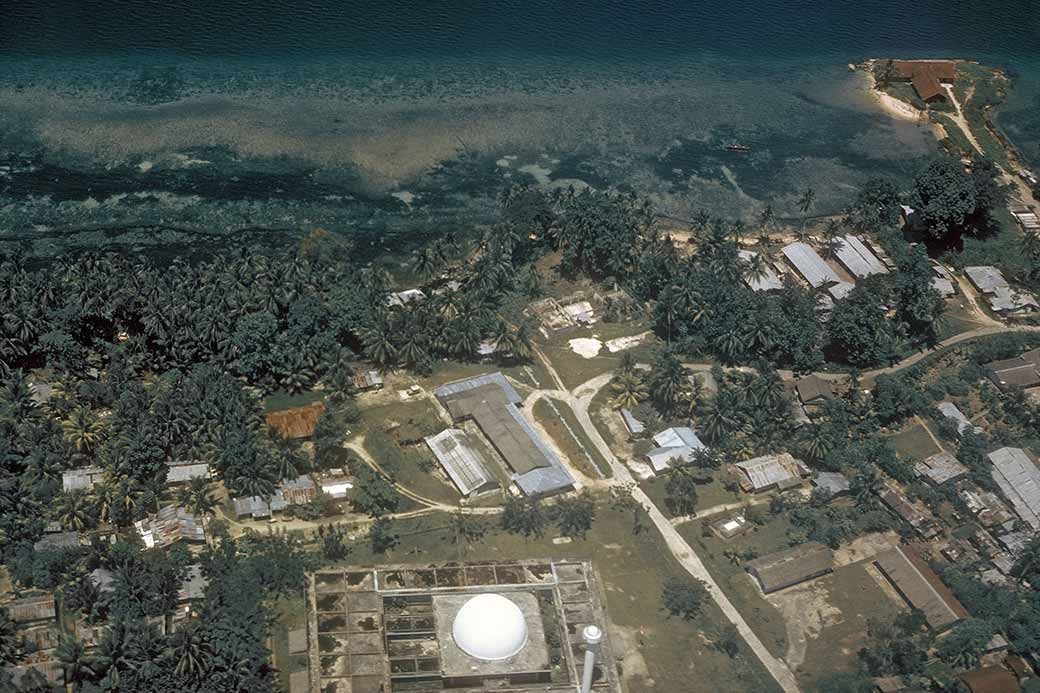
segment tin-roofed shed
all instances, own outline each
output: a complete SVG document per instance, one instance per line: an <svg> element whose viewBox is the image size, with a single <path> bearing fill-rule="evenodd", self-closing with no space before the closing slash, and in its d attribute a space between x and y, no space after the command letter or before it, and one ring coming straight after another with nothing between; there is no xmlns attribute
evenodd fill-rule
<svg viewBox="0 0 1040 693"><path fill-rule="evenodd" d="M887 273L887 269L868 247L864 244L858 236L848 234L836 240L834 252L839 262L854 276L858 278L865 278L874 274Z"/></svg>
<svg viewBox="0 0 1040 693"><path fill-rule="evenodd" d="M836 274L816 252L813 248L803 242L795 242L784 247L781 252L798 272L813 288L817 288L841 281L840 277Z"/></svg>
<svg viewBox="0 0 1040 693"><path fill-rule="evenodd" d="M426 437L425 441L446 473L464 497L495 487L494 476L487 470L487 462L461 429L449 428L433 436Z"/></svg>
<svg viewBox="0 0 1040 693"><path fill-rule="evenodd" d="M989 453L988 458L993 464L992 477L1022 519L1035 530L1040 530L1040 470L1022 448L1004 447Z"/></svg>

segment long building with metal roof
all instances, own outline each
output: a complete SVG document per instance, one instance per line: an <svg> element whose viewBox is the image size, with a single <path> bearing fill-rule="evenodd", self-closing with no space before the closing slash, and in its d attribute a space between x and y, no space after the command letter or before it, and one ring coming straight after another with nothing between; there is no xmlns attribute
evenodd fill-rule
<svg viewBox="0 0 1040 693"><path fill-rule="evenodd" d="M761 274L745 276L745 281L750 288L757 292L762 291L779 290L783 288L783 284L780 278L769 262L764 262ZM750 262L760 254L747 250L739 250L740 257L746 261Z"/></svg>
<svg viewBox="0 0 1040 693"><path fill-rule="evenodd" d="M492 373L444 385L435 389L435 395L448 410L454 420L472 419L512 471L512 479L526 495L541 496L570 490L574 485L574 479L541 437L516 408L523 400L501 373Z"/></svg>
<svg viewBox="0 0 1040 693"><path fill-rule="evenodd" d="M494 487L495 483L494 478L487 468L487 464L483 457L473 446L465 432L460 429L449 428L436 435L426 437L425 441L449 477L464 497Z"/></svg>
<svg viewBox="0 0 1040 693"><path fill-rule="evenodd" d="M993 464L992 477L1003 493L1012 504L1021 518L1035 530L1040 530L1040 470L1022 448L1004 447L990 453L988 457Z"/></svg>
<svg viewBox="0 0 1040 693"><path fill-rule="evenodd" d="M858 278L864 278L874 274L887 273L887 269L882 263L856 235L848 234L837 239L834 250L835 255L840 263L853 275Z"/></svg>
<svg viewBox="0 0 1040 693"><path fill-rule="evenodd" d="M959 621L969 617L968 612L941 580L919 556L907 547L898 546L877 556L875 565L909 605L923 613L928 624L934 631L942 631Z"/></svg>
<svg viewBox="0 0 1040 693"><path fill-rule="evenodd" d="M816 252L813 248L803 242L794 242L784 247L781 252L798 272L813 288L817 288L842 281L837 274Z"/></svg>

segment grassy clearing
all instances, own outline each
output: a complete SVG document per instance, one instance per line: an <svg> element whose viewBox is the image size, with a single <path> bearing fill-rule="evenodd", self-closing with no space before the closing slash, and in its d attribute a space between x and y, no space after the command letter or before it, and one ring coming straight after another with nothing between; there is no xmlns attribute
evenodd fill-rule
<svg viewBox="0 0 1040 693"><path fill-rule="evenodd" d="M868 620L888 620L895 617L899 609L881 589L862 563L836 568L834 572L810 583L815 601L826 608L810 615L811 619L819 618L819 631L808 638L804 661L796 671L805 689L809 690L821 676L835 672L854 670L858 665L858 653L865 643Z"/></svg>
<svg viewBox="0 0 1040 693"><path fill-rule="evenodd" d="M615 437L611 427L607 422L606 417L618 415L612 410L612 393L609 385L600 390L591 400L589 409L590 417L599 434L612 450L617 454L619 442Z"/></svg>
<svg viewBox="0 0 1040 693"><path fill-rule="evenodd" d="M788 641L785 620L776 607L766 600L751 576L744 570L743 565L746 560L787 548L786 533L790 526L788 521L781 516L774 516L764 527L755 527L745 534L726 540L720 539L716 535L704 536L704 522L693 521L680 526L680 531L701 558L728 597L743 615L752 629L774 656L782 657L786 654ZM725 555L728 550L740 556L732 560Z"/></svg>
<svg viewBox="0 0 1040 693"><path fill-rule="evenodd" d="M308 391L294 394L284 390L278 390L267 396L263 401L263 409L265 413L301 407L323 400L322 392Z"/></svg>
<svg viewBox="0 0 1040 693"><path fill-rule="evenodd" d="M591 478L597 478L595 471L589 467L591 463L606 478L613 476L609 465L596 448L582 427L570 406L559 400L551 399L556 411L544 400L540 400L535 406L534 415L546 429L560 448L571 460L579 463L579 468Z"/></svg>
<svg viewBox="0 0 1040 693"><path fill-rule="evenodd" d="M433 373L427 377L412 376L412 381L431 391L435 388L443 384L488 373L499 372L528 387L555 387L547 371L536 358L530 364L508 365L501 365L493 362L483 363L462 362L446 360L438 363Z"/></svg>
<svg viewBox="0 0 1040 693"><path fill-rule="evenodd" d="M623 352L612 354L603 346L598 355L592 358L585 358L574 352L569 345L570 339L593 338L605 342L620 337L636 335L649 330L651 326L644 319L622 323L600 323L561 334L553 335L539 346L543 353L547 356L568 389L572 389L593 378L616 368ZM641 344L628 350L634 354L638 360L649 361L659 342L654 336L650 336Z"/></svg>
<svg viewBox="0 0 1040 693"><path fill-rule="evenodd" d="M694 623L667 617L660 604L661 586L666 578L686 576L657 533L650 530L633 537L631 515L600 506L595 524L587 537L560 546L552 543L553 534L527 541L522 538L494 530L470 549L451 544L447 517L438 513L397 524L402 537L400 545L385 556L372 554L368 546L360 542L348 560L353 565L390 562L431 563L465 560L495 560L550 557L591 559L603 582L608 615L615 627L614 648L624 658L630 693L701 690L774 692L780 689L745 646L733 660L706 642L726 621L711 602Z"/></svg>
<svg viewBox="0 0 1040 693"><path fill-rule="evenodd" d="M275 617L271 627L271 647L278 678L283 690L289 690L289 678L293 672L306 670L309 666L307 653L290 655L289 650L288 635L289 631L302 628L306 629L308 608L305 597L302 593L291 597L282 597L269 604L271 610Z"/></svg>
<svg viewBox="0 0 1040 693"><path fill-rule="evenodd" d="M711 482L697 486L697 512L703 512L715 506L737 502L750 501L750 497L737 491L730 491L725 488L726 472L718 469L715 473ZM666 502L665 486L667 482L667 475L649 479L640 483L640 487L644 490L658 508L667 516L673 517Z"/></svg>
<svg viewBox="0 0 1040 693"><path fill-rule="evenodd" d="M901 456L918 460L922 460L941 451L936 445L925 428L921 424L916 424L890 438L895 449Z"/></svg>

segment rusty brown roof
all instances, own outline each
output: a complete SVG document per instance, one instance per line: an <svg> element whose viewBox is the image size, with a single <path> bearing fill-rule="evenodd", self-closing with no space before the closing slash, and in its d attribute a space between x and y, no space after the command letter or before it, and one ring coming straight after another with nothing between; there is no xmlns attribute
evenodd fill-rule
<svg viewBox="0 0 1040 693"><path fill-rule="evenodd" d="M893 61L892 65L896 77L909 80L920 98L927 101L937 96L945 97L945 93L940 83L944 81L948 82L954 80L956 76L955 63L951 61Z"/></svg>
<svg viewBox="0 0 1040 693"><path fill-rule="evenodd" d="M1000 667L990 666L964 673L960 677L963 682L972 693L1019 693L1021 690L1017 678L1010 672Z"/></svg>
<svg viewBox="0 0 1040 693"><path fill-rule="evenodd" d="M268 426L276 430L283 436L290 439L311 437L318 421L325 409L324 403L317 402L307 406L267 413L265 419Z"/></svg>

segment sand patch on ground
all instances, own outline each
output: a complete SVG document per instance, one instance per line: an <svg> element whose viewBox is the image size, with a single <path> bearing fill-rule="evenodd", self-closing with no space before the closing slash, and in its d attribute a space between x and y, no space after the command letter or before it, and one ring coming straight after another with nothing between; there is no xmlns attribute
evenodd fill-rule
<svg viewBox="0 0 1040 693"><path fill-rule="evenodd" d="M783 614L788 638L788 648L784 659L793 670L799 667L805 660L809 639L815 639L825 627L832 626L842 622L843 616L841 611L829 603L828 599L830 595L829 576L786 589L764 597Z"/></svg>
<svg viewBox="0 0 1040 693"><path fill-rule="evenodd" d="M589 359L596 357L599 353L604 343L598 339L588 338L571 339L568 343L571 350L584 358Z"/></svg>
<svg viewBox="0 0 1040 693"><path fill-rule="evenodd" d="M610 353L614 353L631 348L641 343L653 334L649 330L635 335L621 337L607 341L606 348Z"/></svg>
<svg viewBox="0 0 1040 693"><path fill-rule="evenodd" d="M612 647L616 655L620 657L625 679L630 680L636 678L644 679L646 685L653 686L653 680L649 677L649 672L644 658L639 650L640 642L640 634L636 629L624 627L612 624L611 629Z"/></svg>
<svg viewBox="0 0 1040 693"><path fill-rule="evenodd" d="M871 558L899 544L900 539L897 533L890 531L886 532L868 534L857 538L848 544L843 546L834 552L834 563L835 567L847 565Z"/></svg>

